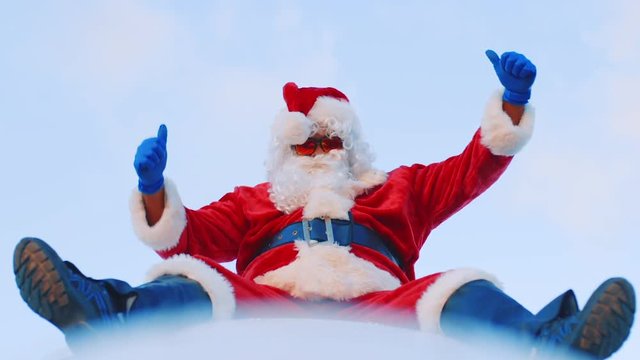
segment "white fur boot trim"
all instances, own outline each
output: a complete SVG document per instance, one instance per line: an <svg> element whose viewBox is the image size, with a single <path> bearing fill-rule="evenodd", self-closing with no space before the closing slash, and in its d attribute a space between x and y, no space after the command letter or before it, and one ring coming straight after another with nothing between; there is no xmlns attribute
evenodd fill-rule
<svg viewBox="0 0 640 360"><path fill-rule="evenodd" d="M178 254L152 267L147 274L146 281L152 281L163 275L179 275L184 276L199 283L208 294L212 304L213 312L212 312L214 320L230 319L235 310L236 304L233 287L224 276L204 262L198 259L185 254Z"/></svg>
<svg viewBox="0 0 640 360"><path fill-rule="evenodd" d="M421 330L436 333L441 333L440 322L440 317L445 304L452 294L458 289L467 283L477 280L486 280L491 282L501 289L501 286L495 277L481 270L465 268L450 270L441 275L432 285L427 288L425 292L416 304L417 317Z"/></svg>

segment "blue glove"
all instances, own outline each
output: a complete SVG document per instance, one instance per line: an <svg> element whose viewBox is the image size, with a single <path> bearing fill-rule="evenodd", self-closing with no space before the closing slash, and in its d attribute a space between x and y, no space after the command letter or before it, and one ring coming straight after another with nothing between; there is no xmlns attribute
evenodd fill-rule
<svg viewBox="0 0 640 360"><path fill-rule="evenodd" d="M166 166L167 158L166 144L167 138L167 128L163 123L158 130L157 137L149 138L143 141L137 150L134 160L134 167L139 178L138 189L145 194L153 194L159 191L164 184L163 172Z"/></svg>
<svg viewBox="0 0 640 360"><path fill-rule="evenodd" d="M493 50L487 50L486 54L493 66L500 81L505 88L503 100L510 103L518 105L523 105L527 103L531 95L531 87L534 82L536 75L536 68L534 64L523 55L515 52L504 52L500 58Z"/></svg>

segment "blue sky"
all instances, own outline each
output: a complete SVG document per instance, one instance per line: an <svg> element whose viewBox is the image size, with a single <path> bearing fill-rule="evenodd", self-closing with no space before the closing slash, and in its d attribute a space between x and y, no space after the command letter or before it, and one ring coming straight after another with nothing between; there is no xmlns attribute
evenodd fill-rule
<svg viewBox="0 0 640 360"><path fill-rule="evenodd" d="M92 278L116 277L138 284L158 257L134 238L129 220L128 197L137 180L131 161L140 141L155 134L158 124L167 123L169 160L166 174L178 184L184 203L195 209L239 186L264 182L264 163L269 126L283 104L280 87L290 80L302 86L334 86L348 95L359 114L379 167L388 171L402 164L437 162L461 151L477 127L485 102L499 84L483 51L519 51L532 59L540 71L531 96L538 115L533 138L494 187L435 231L423 251L416 272L422 275L462 266L479 267L498 276L510 294L535 312L566 288L574 288L582 305L603 279L623 275L638 287L640 280L637 206L640 202L640 113L637 109L637 85L640 81L640 5L633 1L514 2L500 1L354 1L350 2L256 1L100 1L0 1L0 126L3 199L0 252L5 258L0 276L1 347L16 355L25 347L35 348L32 358L41 358L65 346L63 338L54 327L32 314L20 298L11 273L11 255L16 242L23 236L40 236ZM640 336L636 330L616 359L636 359L640 354Z"/></svg>

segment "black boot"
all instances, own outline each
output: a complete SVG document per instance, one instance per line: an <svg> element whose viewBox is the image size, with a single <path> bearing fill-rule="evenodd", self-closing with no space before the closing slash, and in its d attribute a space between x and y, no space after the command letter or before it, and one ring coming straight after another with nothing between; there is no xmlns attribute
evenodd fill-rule
<svg viewBox="0 0 640 360"><path fill-rule="evenodd" d="M489 328L505 331L531 340L548 348L577 350L599 359L604 359L619 349L628 336L633 320L635 308L635 296L631 284L623 278L614 278L606 281L593 293L582 311L579 311L575 297L571 289L551 302L537 314L533 314L489 282L484 280L473 281L461 287L447 300L441 315L441 326L445 334L467 335L485 331Z"/></svg>
<svg viewBox="0 0 640 360"><path fill-rule="evenodd" d="M40 239L32 238L24 238L17 244L14 254L14 270L16 281L22 297L32 310L50 322L64 332L67 338L104 329L119 328L134 319L143 315L165 314L169 312L177 314L195 309L206 318L211 318L212 310L211 302L207 294L197 282L180 276L167 275L135 288L123 281L112 279L97 280L85 276L71 263L62 260L50 246Z"/></svg>

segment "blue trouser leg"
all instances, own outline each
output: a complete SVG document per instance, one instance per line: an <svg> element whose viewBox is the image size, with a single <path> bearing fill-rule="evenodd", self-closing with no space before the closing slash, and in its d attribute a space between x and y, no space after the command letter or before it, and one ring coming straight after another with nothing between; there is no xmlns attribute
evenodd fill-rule
<svg viewBox="0 0 640 360"><path fill-rule="evenodd" d="M560 295L536 314L532 313L488 281L480 280L469 282L453 293L444 306L441 316L441 328L445 334L464 336L486 334L487 330L504 331L549 347L577 350L603 360L619 349L629 334L635 310L635 295L631 284L623 278L613 278L604 282L592 295L581 312L579 309L574 293L570 290Z"/></svg>
<svg viewBox="0 0 640 360"><path fill-rule="evenodd" d="M443 309L441 317L441 327L445 333L474 332L483 332L490 328L501 330L514 331L518 333L536 336L543 325L555 319L572 315L578 311L577 303L573 292L570 290L559 296L537 314L533 314L516 301L507 295L490 282L485 280L477 280L466 284L457 290L448 300Z"/></svg>
<svg viewBox="0 0 640 360"><path fill-rule="evenodd" d="M144 316L167 315L197 317L203 319L212 319L212 306L211 301L208 295L198 282L182 276L168 275L164 275L148 283L142 285L135 288L133 294L135 296L127 310L127 318L131 318Z"/></svg>

